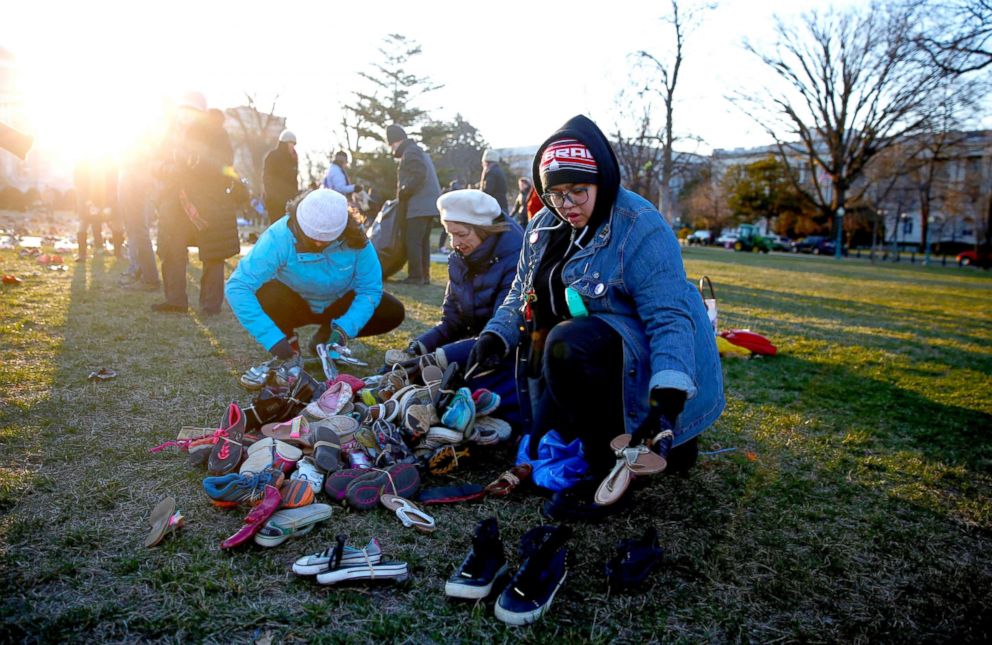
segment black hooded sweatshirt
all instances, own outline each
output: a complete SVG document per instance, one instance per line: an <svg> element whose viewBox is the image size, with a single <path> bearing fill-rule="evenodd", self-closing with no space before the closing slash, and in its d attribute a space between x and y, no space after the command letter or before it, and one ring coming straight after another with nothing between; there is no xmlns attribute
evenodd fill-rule
<svg viewBox="0 0 992 645"><path fill-rule="evenodd" d="M532 306L534 329L542 339L553 326L569 317L565 296L565 288L561 276L565 262L592 239L596 232L609 218L620 187L620 172L617 158L604 133L587 117L579 115L569 120L543 143L538 150L533 163L534 188L541 197L542 201L560 222L560 226L548 232L550 240L536 272L534 283L534 298ZM545 149L553 142L571 137L584 144L589 150L597 164L597 194L593 213L583 229L575 229L542 197L548 187L543 185L540 174L540 161ZM532 371L538 369L540 361L531 360ZM532 359L539 358L541 346L538 346Z"/></svg>

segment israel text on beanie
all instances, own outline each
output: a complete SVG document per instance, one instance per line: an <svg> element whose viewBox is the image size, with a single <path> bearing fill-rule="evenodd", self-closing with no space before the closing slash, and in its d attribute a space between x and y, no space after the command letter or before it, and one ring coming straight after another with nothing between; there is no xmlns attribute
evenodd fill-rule
<svg viewBox="0 0 992 645"><path fill-rule="evenodd" d="M475 189L452 190L444 194L437 200L437 204L442 222L454 222L478 226L491 226L501 213L501 208L496 199L480 190Z"/></svg>
<svg viewBox="0 0 992 645"><path fill-rule="evenodd" d="M597 163L589 149L581 142L572 138L564 138L553 142L546 147L542 155L539 167L540 178L544 187L574 183L597 183L598 177Z"/></svg>
<svg viewBox="0 0 992 645"><path fill-rule="evenodd" d="M297 208L296 219L301 231L309 238L321 242L330 242L336 240L345 229L348 218L347 198L331 189L317 189L305 196Z"/></svg>
<svg viewBox="0 0 992 645"><path fill-rule="evenodd" d="M404 140L408 137L405 131L401 126L394 124L390 124L386 129L386 135L387 143L390 145Z"/></svg>

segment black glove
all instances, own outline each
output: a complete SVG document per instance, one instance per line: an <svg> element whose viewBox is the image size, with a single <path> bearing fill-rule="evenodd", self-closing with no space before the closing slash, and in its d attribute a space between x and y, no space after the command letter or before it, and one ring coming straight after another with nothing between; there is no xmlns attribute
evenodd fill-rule
<svg viewBox="0 0 992 645"><path fill-rule="evenodd" d="M282 360L290 360L295 354L292 346L287 338L284 338L278 342L269 350L272 355Z"/></svg>
<svg viewBox="0 0 992 645"><path fill-rule="evenodd" d="M409 344L404 351L408 354L414 357L422 356L427 353L426 348L423 343L417 340L412 340Z"/></svg>
<svg viewBox="0 0 992 645"><path fill-rule="evenodd" d="M472 348L467 360L466 374L471 373L472 377L477 377L496 368L499 363L507 353L508 349L502 339L496 334L489 332L484 332L478 338Z"/></svg>
<svg viewBox="0 0 992 645"><path fill-rule="evenodd" d="M353 184L353 189L355 193L360 193L364 191L364 186L363 186L359 184Z"/></svg>
<svg viewBox="0 0 992 645"><path fill-rule="evenodd" d="M632 438L632 446L652 440L660 431L674 429L676 421L684 407L687 395L684 391L672 388L659 388L651 389L649 396L649 413L642 425L634 434ZM671 444L669 440L666 444L669 448ZM668 448L661 447L666 453ZM654 449L659 450L658 445Z"/></svg>
<svg viewBox="0 0 992 645"><path fill-rule="evenodd" d="M686 400L686 391L672 388L653 388L649 395L649 403L656 419L666 424L662 429L674 429L676 421L684 408Z"/></svg>

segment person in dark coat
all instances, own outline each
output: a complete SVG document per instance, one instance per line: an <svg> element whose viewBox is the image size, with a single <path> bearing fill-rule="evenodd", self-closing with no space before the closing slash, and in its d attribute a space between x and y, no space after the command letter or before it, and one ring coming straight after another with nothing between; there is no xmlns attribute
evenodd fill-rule
<svg viewBox="0 0 992 645"><path fill-rule="evenodd" d="M484 151L482 159L483 168L480 183L480 188L486 193L495 198L503 213L509 213L507 198L507 185L505 175L497 160L495 152L491 148Z"/></svg>
<svg viewBox="0 0 992 645"><path fill-rule="evenodd" d="M240 249L234 204L227 193L233 174L233 153L229 137L223 127L223 114L218 110L207 113L205 100L199 93L191 93L180 105L178 118L166 150L166 156L160 170L160 176L164 184L160 200L160 215L158 244L165 301L151 306L157 312L186 313L188 306L186 271L189 246L197 246L203 267L200 286L199 305L201 313L208 316L220 313L224 298L224 259L237 255Z"/></svg>
<svg viewBox="0 0 992 645"><path fill-rule="evenodd" d="M430 242L430 232L434 218L439 215L436 202L441 193L440 184L432 161L427 153L407 136L403 128L392 123L386 130L386 138L394 156L400 159L397 175L397 197L401 214L405 215L406 233L405 240L408 264L408 276L403 282L409 284L429 284Z"/></svg>
<svg viewBox="0 0 992 645"><path fill-rule="evenodd" d="M263 200L270 224L282 218L287 213L287 203L299 194L298 175L298 158L295 148L297 140L295 134L288 130L283 130L279 136L277 147L267 153L264 159L263 168Z"/></svg>
<svg viewBox="0 0 992 645"><path fill-rule="evenodd" d="M464 367L477 336L502 303L512 285L523 239L523 230L501 211L495 199L479 190L467 189L447 192L438 199L441 220L450 237L452 250L448 260L449 279L442 307L442 318L439 323L413 340L404 351L411 358L442 349L449 363L455 362ZM485 375L467 379L470 389L484 388L501 395L501 404L495 415L519 427L521 418L515 384L513 358L509 357L493 371Z"/></svg>
<svg viewBox="0 0 992 645"><path fill-rule="evenodd" d="M519 192L515 202L514 208L510 215L521 227L526 227L530 218L527 207L528 201L532 192L532 186L530 180L525 177L518 178L518 188Z"/></svg>

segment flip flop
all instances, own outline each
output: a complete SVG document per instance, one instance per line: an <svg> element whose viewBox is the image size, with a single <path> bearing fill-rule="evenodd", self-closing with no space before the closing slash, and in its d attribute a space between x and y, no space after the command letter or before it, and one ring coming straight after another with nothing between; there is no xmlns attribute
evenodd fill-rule
<svg viewBox="0 0 992 645"><path fill-rule="evenodd" d="M181 514L176 509L176 502L174 497L169 496L159 501L153 510L149 518L151 529L144 542L145 546L150 548L157 545L170 533L175 531L184 526L185 520Z"/></svg>
<svg viewBox="0 0 992 645"><path fill-rule="evenodd" d="M642 444L631 447L630 442L632 438L628 433L615 437L611 442L611 447L617 456L616 465L601 483L594 494L593 501L600 506L606 506L614 503L621 499L634 478L639 475L650 475L659 473L665 470L667 463L665 458L651 450L649 446Z"/></svg>
<svg viewBox="0 0 992 645"><path fill-rule="evenodd" d="M381 498L382 505L394 512L406 528L412 527L422 532L431 533L436 529L436 523L434 518L423 511L407 499L397 495L387 494L383 494Z"/></svg>
<svg viewBox="0 0 992 645"><path fill-rule="evenodd" d="M310 448L313 442L312 433L309 420L302 416L297 416L288 421L263 425L260 432L265 436L293 445L303 448Z"/></svg>

